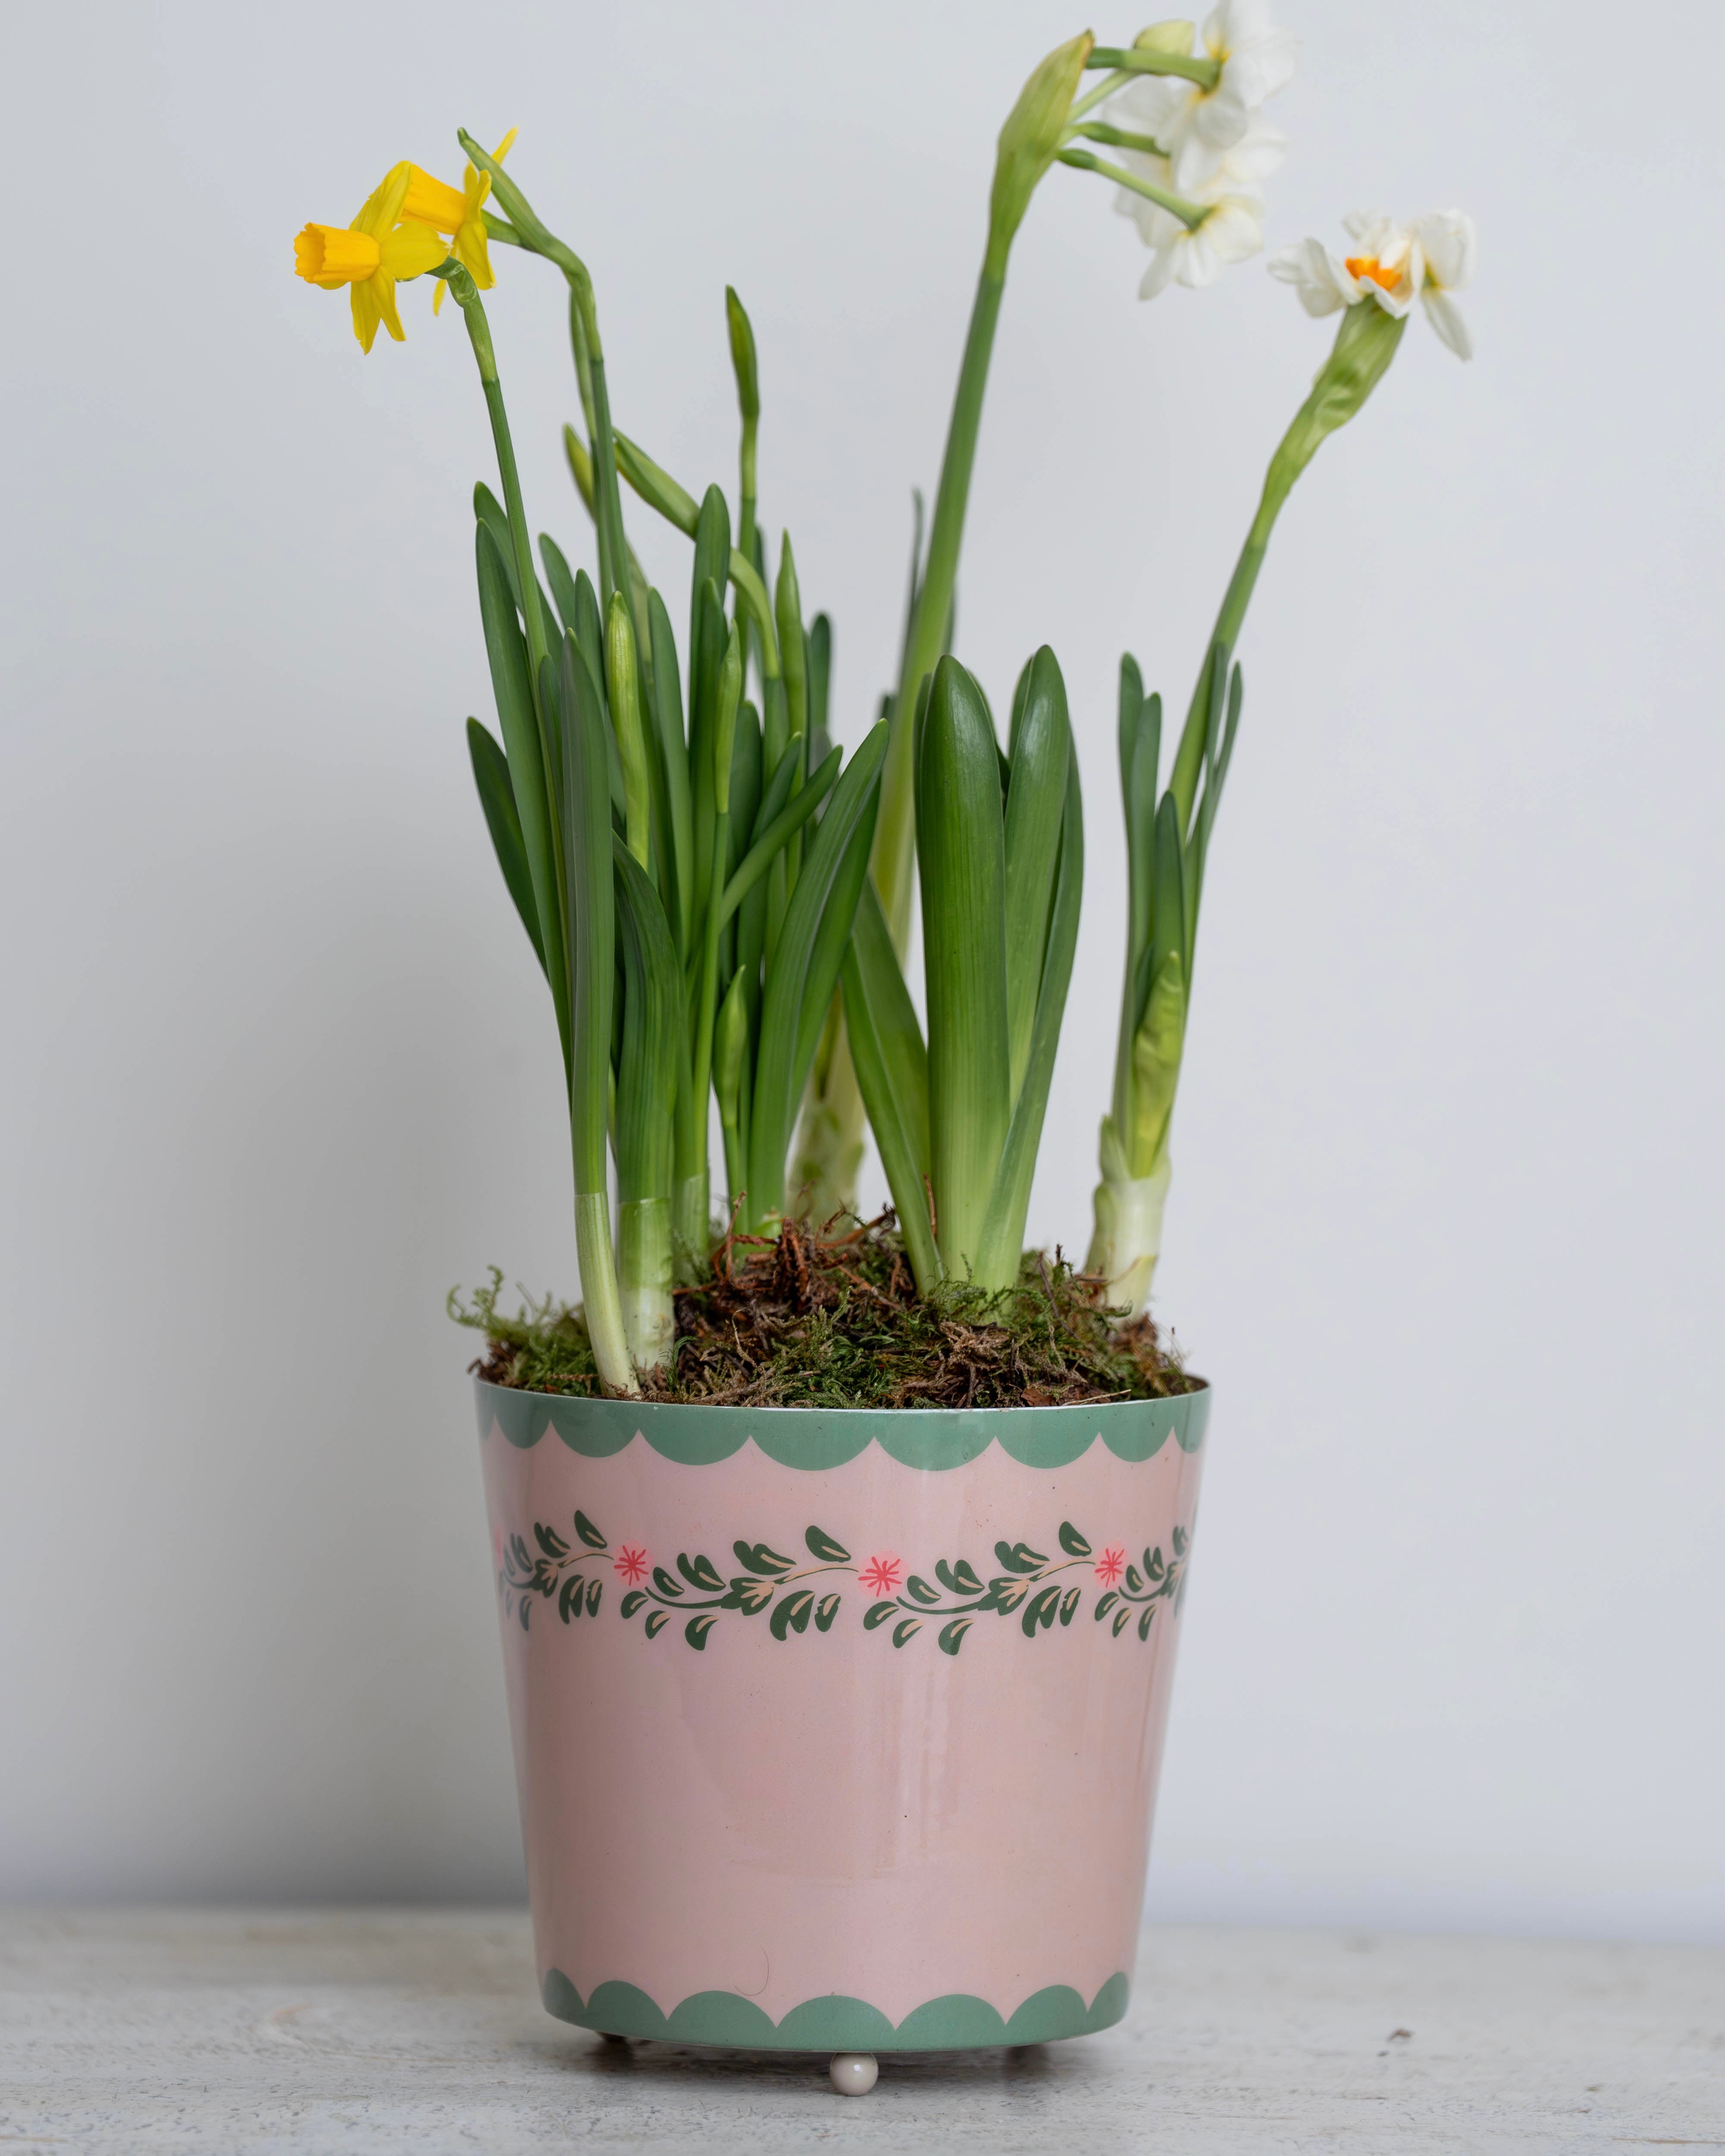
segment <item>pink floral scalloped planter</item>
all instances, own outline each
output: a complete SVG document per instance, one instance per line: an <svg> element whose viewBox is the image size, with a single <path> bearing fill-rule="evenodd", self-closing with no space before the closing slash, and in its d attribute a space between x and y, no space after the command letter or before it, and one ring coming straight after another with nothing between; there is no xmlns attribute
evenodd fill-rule
<svg viewBox="0 0 1725 2156"><path fill-rule="evenodd" d="M1041 2040L1104 2026L1126 2010L1209 1398L1076 1409L862 1417L636 1407L506 1394L479 1386L482 1449L536 1942L546 2003L556 2014L618 2033L728 2044L870 2051Z"/></svg>

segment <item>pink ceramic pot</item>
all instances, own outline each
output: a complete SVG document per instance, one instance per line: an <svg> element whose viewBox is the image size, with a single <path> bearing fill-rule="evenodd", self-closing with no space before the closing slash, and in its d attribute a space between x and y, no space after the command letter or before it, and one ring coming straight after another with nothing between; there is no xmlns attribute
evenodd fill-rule
<svg viewBox="0 0 1725 2156"><path fill-rule="evenodd" d="M1209 1395L1081 1409L879 1413L657 1407L511 1392L479 1383L479 1414L536 1951L546 2006L562 2018L611 2033L731 2046L868 2052L1035 2042L1101 2029L1122 2016L1128 1996Z"/></svg>

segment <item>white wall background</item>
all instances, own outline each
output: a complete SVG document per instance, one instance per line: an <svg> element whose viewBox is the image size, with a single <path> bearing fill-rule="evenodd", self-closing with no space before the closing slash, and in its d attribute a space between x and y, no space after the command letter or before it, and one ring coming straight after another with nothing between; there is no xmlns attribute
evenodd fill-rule
<svg viewBox="0 0 1725 2156"><path fill-rule="evenodd" d="M980 238L993 133L1035 57L1078 25L1052 2L39 9L13 26L3 576L4 1499L0 1506L0 1892L13 1896L484 1897L516 1891L519 1864L462 1336L442 1298L495 1259L515 1278L574 1285L555 1055L541 985L488 854L459 722L488 709L471 588L470 489L491 473L481 402L459 321L405 291L406 346L361 360L344 300L292 278L290 239L308 217L340 221L391 159L458 171L456 125L521 124L516 169L598 280L620 421L694 484L731 483L721 285L737 283L763 354L763 501L836 620L839 731L855 740L896 638L913 482L932 485ZM1303 72L1275 116L1294 136L1271 244L1334 229L1346 209L1461 204L1483 230L1470 368L1420 324L1363 418L1322 451L1283 523L1249 625L1249 698L1206 912L1161 1296L1197 1364L1219 1385L1153 1881L1163 1914L1725 1938L1725 1700L1721 1699L1720 15L1679 0L1643 28L1598 0L1287 0ZM964 652L999 694L1043 639L1062 654L1083 737L1092 865L1081 962L1032 1214L1037 1235L1081 1244L1113 1022L1120 861L1111 757L1112 675L1127 642L1183 698L1274 441L1328 341L1259 264L1140 307L1141 252L1098 183L1063 172L1038 198L1015 254L977 480L963 592ZM561 468L556 429L572 399L557 287L539 265L506 258L492 309L531 509L572 542L584 526ZM658 574L683 588L681 542L644 537Z"/></svg>

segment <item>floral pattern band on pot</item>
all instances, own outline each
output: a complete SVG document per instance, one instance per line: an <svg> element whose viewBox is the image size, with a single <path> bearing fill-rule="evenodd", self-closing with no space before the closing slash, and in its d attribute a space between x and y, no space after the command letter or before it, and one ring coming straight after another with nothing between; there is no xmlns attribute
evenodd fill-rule
<svg viewBox="0 0 1725 2156"><path fill-rule="evenodd" d="M881 2051L1041 2041L1109 2026L1126 2011L1210 1394L1059 1409L878 1412L713 1409L528 1394L478 1383L478 1411L537 1955L544 2003L560 2017L615 2034L759 2048Z"/></svg>

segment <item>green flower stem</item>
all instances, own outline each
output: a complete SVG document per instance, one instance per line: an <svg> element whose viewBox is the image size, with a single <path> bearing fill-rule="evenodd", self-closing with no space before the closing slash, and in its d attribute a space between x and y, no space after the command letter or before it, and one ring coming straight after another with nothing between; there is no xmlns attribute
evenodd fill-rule
<svg viewBox="0 0 1725 2156"><path fill-rule="evenodd" d="M553 777L560 765L551 737L553 721L543 706L540 670L547 656L545 628L536 600L538 588L531 556L523 497L487 316L470 274L452 259L437 271L460 306L480 374L494 438L518 586L523 596L522 616L529 653L530 687L541 766L536 792L545 798L553 891L536 896L536 906L543 911L547 900L556 906L556 920L540 922L543 956L561 1041L567 1083L573 1084L572 973L563 928L568 916L567 871L562 820L553 796Z"/></svg>
<svg viewBox="0 0 1725 2156"><path fill-rule="evenodd" d="M710 885L705 914L697 988L689 1099L702 1119L703 1155L707 1097L711 1082L715 1027L718 1000L718 966L729 841L730 786L742 684L742 649L738 629L731 623L719 678L713 757L714 810ZM739 1186L733 1178L730 1184L734 1197Z"/></svg>
<svg viewBox="0 0 1725 2156"><path fill-rule="evenodd" d="M1089 123L1073 126L1067 140L1080 137L1100 142L1106 146L1125 148L1165 158L1167 153L1161 143L1153 136L1122 130L1104 123Z"/></svg>
<svg viewBox="0 0 1725 2156"><path fill-rule="evenodd" d="M1091 34L1086 31L1048 54L1028 78L999 134L990 196L988 238L957 384L928 545L891 711L891 737L871 858L872 875L895 948L901 963L908 947L916 836L914 721L921 685L946 649L983 401L1012 243L1034 192L1060 148L1082 74L1093 62Z"/></svg>
<svg viewBox="0 0 1725 2156"><path fill-rule="evenodd" d="M588 441L593 439L596 421L592 382L591 364L581 305L572 288L570 295L570 329L572 350L577 376L578 389Z"/></svg>
<svg viewBox="0 0 1725 2156"><path fill-rule="evenodd" d="M1197 231L1210 213L1209 208L1164 189L1124 167L1098 159L1093 153L1079 148L1066 148L1060 151L1058 161L1074 169L1092 172L1140 195L1174 216L1190 230Z"/></svg>
<svg viewBox="0 0 1725 2156"><path fill-rule="evenodd" d="M1157 824L1155 853L1158 877L1168 870L1173 889L1158 889L1153 916L1171 909L1181 918L1179 935L1138 922L1132 933L1166 949L1160 963L1150 947L1148 993L1141 1013L1126 998L1117 1060L1129 1096L1122 1126L1119 1098L1101 1127L1101 1179L1094 1193L1094 1232L1086 1270L1108 1279L1110 1301L1135 1315L1148 1296L1159 1253L1163 1211L1171 1175L1168 1134L1183 1054L1196 923L1207 861L1208 844L1238 713L1238 671L1230 689L1229 669L1277 519L1294 484L1327 436L1357 414L1395 356L1406 323L1363 300L1345 310L1332 350L1271 460L1259 504L1224 595L1200 670ZM1229 697L1227 726L1217 700ZM1141 953L1132 949L1127 964L1135 969Z"/></svg>
<svg viewBox="0 0 1725 2156"><path fill-rule="evenodd" d="M617 437L622 474L641 499L691 539L696 537L701 509L686 490L626 436ZM726 572L737 596L738 609L760 636L763 679L775 683L780 679L781 662L773 605L757 570L738 547L732 547Z"/></svg>
<svg viewBox="0 0 1725 2156"><path fill-rule="evenodd" d="M591 398L590 432L595 469L602 605L608 607L612 591L623 588L625 543L603 348L591 277L583 261L542 224L521 192L497 161L465 130L458 130L458 141L475 167L490 174L494 197L505 210L519 245L555 263L569 283L588 355Z"/></svg>
<svg viewBox="0 0 1725 2156"><path fill-rule="evenodd" d="M1192 81L1207 90L1214 90L1220 76L1220 64L1213 58L1182 55L1142 47L1123 49L1097 47L1092 49L1086 65L1087 72L1105 69L1123 75L1151 74L1178 76Z"/></svg>
<svg viewBox="0 0 1725 2156"><path fill-rule="evenodd" d="M1266 553L1269 537L1281 504L1270 502L1267 489L1228 585L1206 654L1219 647L1230 654L1235 644ZM1170 782L1183 833L1189 832L1201 770L1209 711L1210 668L1206 665L1194 689Z"/></svg>
<svg viewBox="0 0 1725 2156"><path fill-rule="evenodd" d="M1344 310L1333 349L1271 459L1256 512L1224 598L1185 721L1170 783L1183 833L1190 832L1209 726L1212 655L1218 648L1231 656L1240 634L1276 522L1292 487L1327 437L1357 414L1394 357L1407 323L1363 299Z"/></svg>
<svg viewBox="0 0 1725 2156"><path fill-rule="evenodd" d="M1133 78L1129 72L1117 70L1109 74L1103 82L1072 104L1068 115L1069 125L1075 124L1124 87Z"/></svg>
<svg viewBox="0 0 1725 2156"><path fill-rule="evenodd" d="M757 504L757 459L760 405L757 356L751 322L735 290L727 285L726 296L728 334L738 394L741 425L739 461L739 521L737 545L747 562L753 564Z"/></svg>
<svg viewBox="0 0 1725 2156"><path fill-rule="evenodd" d="M978 285L957 387L924 568L893 708L891 733L872 859L874 880L901 961L908 947L915 850L915 803L911 721L920 684L932 671L946 645L987 379L999 315L1010 235L1003 240L993 230Z"/></svg>
<svg viewBox="0 0 1725 2156"><path fill-rule="evenodd" d="M536 590L536 578L515 452L499 379L488 321L482 302L469 274L459 265L448 264L439 272L462 310L474 352L491 424L522 605L536 701L538 694L540 670L549 653L539 609L529 596Z"/></svg>
<svg viewBox="0 0 1725 2156"><path fill-rule="evenodd" d="M591 456L586 446L572 426L566 424L562 432L567 460L585 508L598 530L594 477ZM632 613L639 649L644 652L650 649L649 587L645 574L631 544L625 544L625 557ZM577 316L572 301L572 319Z"/></svg>
<svg viewBox="0 0 1725 2156"><path fill-rule="evenodd" d="M602 512L597 526L599 540L602 605L608 606L611 594L621 587L619 568L626 557L614 444L603 357L598 345L597 318L593 305L591 283L576 286L574 295L588 338L593 420L591 439L596 478L596 498Z"/></svg>

